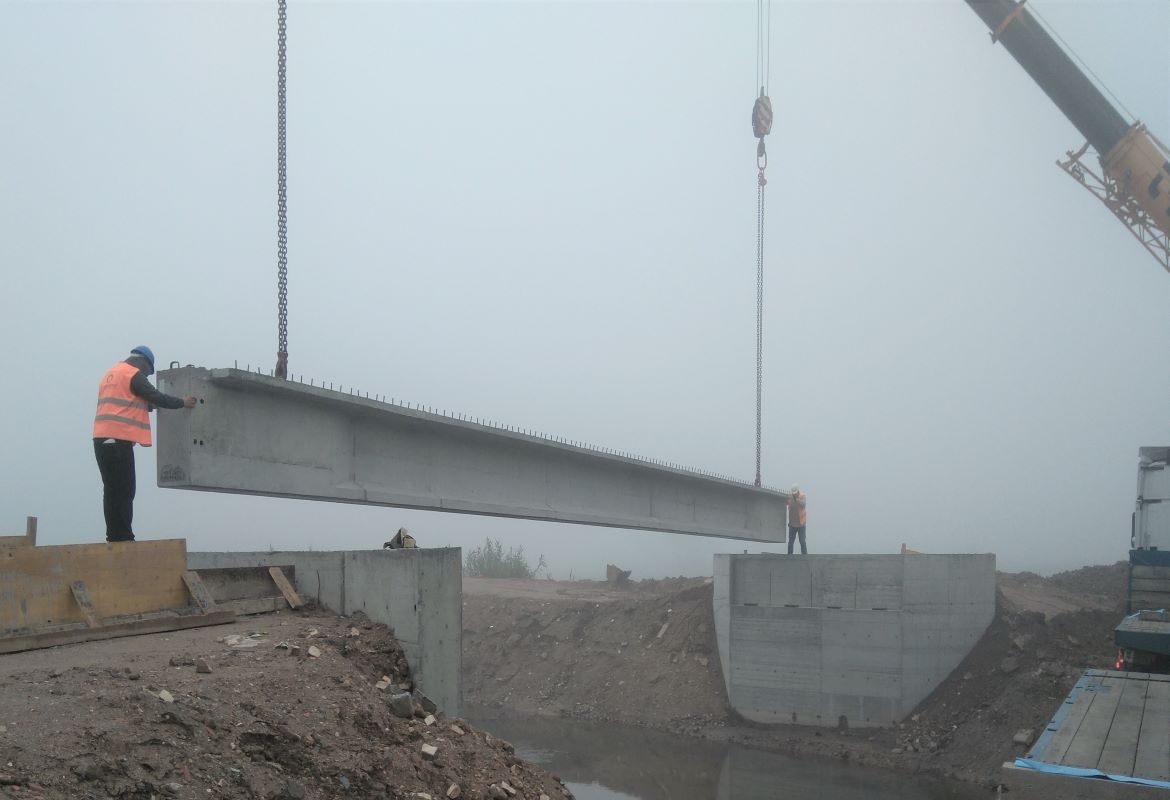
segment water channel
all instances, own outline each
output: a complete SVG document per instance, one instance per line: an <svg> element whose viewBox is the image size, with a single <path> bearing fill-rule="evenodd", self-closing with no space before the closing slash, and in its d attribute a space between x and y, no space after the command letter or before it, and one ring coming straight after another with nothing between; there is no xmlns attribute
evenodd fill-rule
<svg viewBox="0 0 1170 800"><path fill-rule="evenodd" d="M827 760L804 759L727 744L690 739L639 729L555 719L503 719L481 709L464 709L470 722L513 743L518 755L560 776L578 800L774 800L778 798L804 798L821 800L986 800L989 793L977 787L846 765Z"/></svg>

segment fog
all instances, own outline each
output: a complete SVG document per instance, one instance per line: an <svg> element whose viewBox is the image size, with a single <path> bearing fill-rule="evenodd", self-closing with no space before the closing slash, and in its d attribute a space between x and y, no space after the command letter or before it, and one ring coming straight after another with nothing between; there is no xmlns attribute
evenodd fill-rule
<svg viewBox="0 0 1170 800"><path fill-rule="evenodd" d="M754 475L756 170L749 114L755 95L755 3L290 2L289 19L289 351L294 374L749 479ZM1170 278L1106 209L1053 165L1084 140L960 0L924 2L773 2L770 93L775 111L767 189L763 473L766 484L807 490L811 552L996 552L1000 569L1048 572L1126 558L1138 446L1170 443ZM273 368L276 345L275 150L275 3L0 2L0 223L3 479L0 483L0 533L20 533L26 514L39 517L41 543L102 541L101 486L90 439L97 378L138 343L152 346L161 363ZM553 577L600 578L611 561L643 577L710 574L712 553L762 550L759 544L686 536L158 489L153 450L138 450L137 537L187 537L189 550L376 548L403 524L426 546L479 546L489 536L547 561ZM1034 2L1036 7L1133 116L1170 140L1170 4L1160 1Z"/></svg>

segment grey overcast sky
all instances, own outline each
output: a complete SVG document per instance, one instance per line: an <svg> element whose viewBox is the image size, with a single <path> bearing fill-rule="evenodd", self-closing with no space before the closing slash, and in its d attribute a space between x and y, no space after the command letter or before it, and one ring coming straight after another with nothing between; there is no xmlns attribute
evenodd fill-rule
<svg viewBox="0 0 1170 800"><path fill-rule="evenodd" d="M291 370L298 374L751 479L754 468L755 161L749 114L754 96L756 9L754 2L289 2L289 285ZM770 93L776 110L768 183L763 474L770 485L799 484L809 492L809 542L814 552L996 552L1000 569L1049 572L1126 557L1138 446L1170 443L1170 279L1104 208L1053 165L1083 139L961 1L772 2ZM16 534L36 514L45 544L102 540L101 489L89 437L98 377L139 342L152 346L161 363L272 366L275 347L275 2L0 2L0 312L3 468L0 529ZM154 485L155 453L139 449L138 537L187 537L189 550L376 547L403 523L426 545L477 546L487 535L546 559L556 577L602 577L607 560L645 577L711 573L711 555L759 544L451 515L161 490ZM1137 119L1170 140L1170 3L1160 0L1034 1L1037 9Z"/></svg>

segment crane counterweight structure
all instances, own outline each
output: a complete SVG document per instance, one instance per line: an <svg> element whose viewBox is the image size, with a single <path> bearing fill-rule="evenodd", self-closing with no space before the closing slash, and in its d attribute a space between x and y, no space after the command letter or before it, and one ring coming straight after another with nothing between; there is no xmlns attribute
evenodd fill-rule
<svg viewBox="0 0 1170 800"><path fill-rule="evenodd" d="M1100 158L1100 176L1081 160L1088 148L1068 153L1068 159L1056 163L1102 201L1161 264L1170 273L1170 154L1140 122L1129 123L1026 8L1025 3L1014 0L964 0L989 28L993 42L1002 44L1087 141Z"/></svg>

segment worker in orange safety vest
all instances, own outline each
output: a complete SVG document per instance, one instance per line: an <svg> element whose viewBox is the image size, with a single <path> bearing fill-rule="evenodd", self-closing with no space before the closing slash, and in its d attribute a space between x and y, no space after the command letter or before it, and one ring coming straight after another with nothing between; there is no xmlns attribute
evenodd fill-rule
<svg viewBox="0 0 1170 800"><path fill-rule="evenodd" d="M788 555L793 553L795 541L798 537L802 554L807 554L806 535L807 514L806 501L806 495L798 486L794 485L791 490L787 501L788 511L788 527L789 531L788 546Z"/></svg>
<svg viewBox="0 0 1170 800"><path fill-rule="evenodd" d="M149 347L140 346L133 349L129 357L110 368L100 380L93 433L95 455L103 482L103 504L107 541L133 541L132 521L136 482L133 448L135 444L150 447L152 443L149 412L156 407L168 409L191 408L197 403L194 396L176 397L161 392L150 383L148 376L154 373L154 355Z"/></svg>

